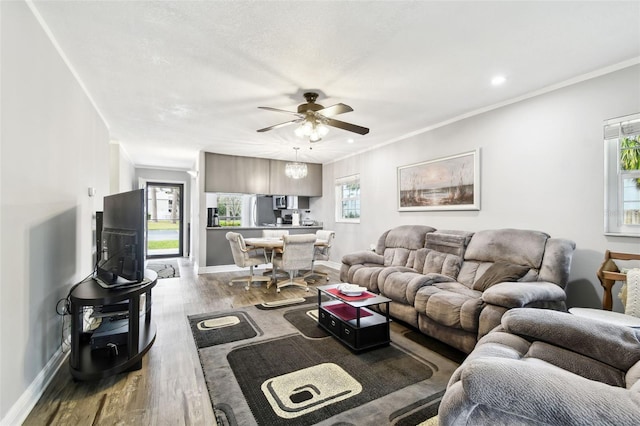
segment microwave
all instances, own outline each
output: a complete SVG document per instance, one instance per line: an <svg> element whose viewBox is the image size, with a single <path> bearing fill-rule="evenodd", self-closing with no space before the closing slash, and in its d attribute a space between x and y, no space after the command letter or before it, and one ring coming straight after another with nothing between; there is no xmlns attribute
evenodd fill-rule
<svg viewBox="0 0 640 426"><path fill-rule="evenodd" d="M273 195L273 206L274 210L283 209L298 209L298 196L277 196Z"/></svg>
<svg viewBox="0 0 640 426"><path fill-rule="evenodd" d="M285 196L273 196L273 206L274 210L279 209L286 209L287 207L287 197Z"/></svg>

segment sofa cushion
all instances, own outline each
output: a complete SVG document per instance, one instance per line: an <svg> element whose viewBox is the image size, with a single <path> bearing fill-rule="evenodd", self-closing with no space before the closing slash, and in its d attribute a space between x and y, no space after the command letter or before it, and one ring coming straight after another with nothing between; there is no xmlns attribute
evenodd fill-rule
<svg viewBox="0 0 640 426"><path fill-rule="evenodd" d="M629 327L624 327L589 318L585 318L559 311L536 309L519 309L515 308L508 311L502 318L502 325L506 331L533 340L543 341L605 363L622 371L627 371L636 363L640 361L640 330ZM610 351L612 347L618 348L614 351ZM595 339L599 344L593 344ZM557 324L562 324L561 329Z"/></svg>
<svg viewBox="0 0 640 426"><path fill-rule="evenodd" d="M397 302L413 306L415 301L416 294L420 288L442 282L455 281L455 279L448 276L436 273L421 274L412 269L404 267L387 267L378 274L378 289L381 294Z"/></svg>
<svg viewBox="0 0 640 426"><path fill-rule="evenodd" d="M415 254L415 251L425 246L425 240L426 234L434 231L435 229L431 227L422 225L402 225L387 231L379 238L376 249L376 253L382 254L384 258L384 266L400 266L413 267Z"/></svg>
<svg viewBox="0 0 640 426"><path fill-rule="evenodd" d="M526 275L530 268L526 266L518 265L505 262L496 262L488 268L480 278L474 283L472 287L474 290L483 291L497 283L512 281L517 281Z"/></svg>
<svg viewBox="0 0 640 426"><path fill-rule="evenodd" d="M462 257L473 233L464 231L437 231L426 234L426 243L425 248L435 250L444 253L453 254Z"/></svg>
<svg viewBox="0 0 640 426"><path fill-rule="evenodd" d="M434 273L446 275L455 279L459 272L462 261L462 257L452 254L448 254L433 250L424 248L416 251L413 267L415 270L424 274Z"/></svg>
<svg viewBox="0 0 640 426"><path fill-rule="evenodd" d="M477 331L479 322L479 318L483 303L481 299L481 292L473 290L457 282L445 282L423 287L417 292L414 306L419 313L424 314L431 319L445 326L455 328L459 328L469 331Z"/></svg>
<svg viewBox="0 0 640 426"><path fill-rule="evenodd" d="M539 341L534 341L531 346L525 357L541 360L588 379L609 384L613 386L624 387L624 372L603 362L595 360L589 357L558 346Z"/></svg>
<svg viewBox="0 0 640 426"><path fill-rule="evenodd" d="M384 266L401 266L412 267L414 262L415 254L415 250L411 250L404 248L386 248L383 253L384 259Z"/></svg>
<svg viewBox="0 0 640 426"><path fill-rule="evenodd" d="M370 264L366 264L362 265L357 265L350 268L349 273L350 277L349 282L353 284L357 284L365 287L369 290L378 293L379 291L377 283L380 272L384 270L384 267L380 265Z"/></svg>
<svg viewBox="0 0 640 426"><path fill-rule="evenodd" d="M382 295L402 304L410 304L408 295L416 292L409 290L413 287L412 282L414 280L421 280L425 277L414 272L405 272L397 271L399 272L389 274L384 281L383 285L379 284L379 288Z"/></svg>
<svg viewBox="0 0 640 426"><path fill-rule="evenodd" d="M486 262L495 262L502 261L514 264L525 265L531 268L539 269L542 263L546 242L549 237L546 233L535 231L512 229L500 229L498 230L486 230L476 232L471 239L466 249L464 259Z"/></svg>
<svg viewBox="0 0 640 426"><path fill-rule="evenodd" d="M402 225L384 232L378 240L376 248L376 253L383 254L385 248L404 248L414 250L425 247L425 238L426 234L435 231L435 228L423 225Z"/></svg>
<svg viewBox="0 0 640 426"><path fill-rule="evenodd" d="M544 257L539 273L539 280L551 282L556 284L563 288L568 281L572 256L576 246L574 241L558 238L549 238L546 243Z"/></svg>

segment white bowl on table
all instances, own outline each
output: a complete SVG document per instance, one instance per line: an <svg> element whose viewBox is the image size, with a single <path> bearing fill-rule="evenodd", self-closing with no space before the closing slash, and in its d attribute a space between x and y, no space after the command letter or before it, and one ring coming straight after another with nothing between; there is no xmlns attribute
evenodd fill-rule
<svg viewBox="0 0 640 426"><path fill-rule="evenodd" d="M365 288L367 287L361 287L355 284L339 284L338 287L339 292L347 296L359 296L368 289Z"/></svg>

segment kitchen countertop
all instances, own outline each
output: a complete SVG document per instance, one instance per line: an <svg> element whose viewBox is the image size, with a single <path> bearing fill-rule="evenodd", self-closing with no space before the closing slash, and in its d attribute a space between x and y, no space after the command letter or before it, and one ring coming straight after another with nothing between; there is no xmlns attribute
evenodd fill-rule
<svg viewBox="0 0 640 426"><path fill-rule="evenodd" d="M301 226L286 225L274 225L252 226L236 226L214 227L207 227L206 230L242 230L265 229L323 229L323 225Z"/></svg>

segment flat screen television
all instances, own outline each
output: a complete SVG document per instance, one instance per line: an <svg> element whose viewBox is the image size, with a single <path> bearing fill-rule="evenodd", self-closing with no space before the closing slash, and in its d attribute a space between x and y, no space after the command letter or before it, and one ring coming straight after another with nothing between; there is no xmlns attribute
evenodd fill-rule
<svg viewBox="0 0 640 426"><path fill-rule="evenodd" d="M145 193L144 189L140 189L111 195L104 197L104 205L102 217L102 228L97 266L96 279L101 286L111 288L139 283L144 280L145 257L145 226L146 212Z"/></svg>

